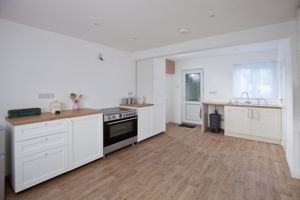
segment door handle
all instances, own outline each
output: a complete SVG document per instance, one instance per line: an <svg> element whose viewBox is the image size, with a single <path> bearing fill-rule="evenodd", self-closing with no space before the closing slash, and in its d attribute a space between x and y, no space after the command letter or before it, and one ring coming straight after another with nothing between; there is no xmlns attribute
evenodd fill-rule
<svg viewBox="0 0 300 200"><path fill-rule="evenodd" d="M259 120L260 117L259 112L260 111L255 110L256 116L256 120Z"/></svg>

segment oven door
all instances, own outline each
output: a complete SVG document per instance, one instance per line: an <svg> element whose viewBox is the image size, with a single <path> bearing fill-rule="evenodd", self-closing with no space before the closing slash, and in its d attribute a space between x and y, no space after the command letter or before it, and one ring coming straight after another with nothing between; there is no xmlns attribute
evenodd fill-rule
<svg viewBox="0 0 300 200"><path fill-rule="evenodd" d="M126 118L118 120L108 122L104 122L104 147L108 146L127 139L137 136L137 118L136 116L134 117Z"/></svg>

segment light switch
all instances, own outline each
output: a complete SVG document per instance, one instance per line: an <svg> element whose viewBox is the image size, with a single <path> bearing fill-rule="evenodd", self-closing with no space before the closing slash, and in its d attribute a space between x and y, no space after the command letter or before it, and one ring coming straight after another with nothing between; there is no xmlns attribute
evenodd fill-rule
<svg viewBox="0 0 300 200"><path fill-rule="evenodd" d="M41 99L54 99L55 98L55 94L53 93L39 93L38 98Z"/></svg>

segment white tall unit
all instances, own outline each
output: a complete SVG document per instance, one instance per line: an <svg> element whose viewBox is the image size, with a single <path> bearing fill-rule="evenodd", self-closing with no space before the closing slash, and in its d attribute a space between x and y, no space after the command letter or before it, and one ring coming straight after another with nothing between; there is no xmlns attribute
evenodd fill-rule
<svg viewBox="0 0 300 200"><path fill-rule="evenodd" d="M146 97L146 103L154 104L152 116L153 116L152 121L153 132L156 134L166 131L166 91L165 93L166 87L166 71L165 73L166 66L166 62L165 58L157 58L153 59L142 60L137 62L137 97Z"/></svg>

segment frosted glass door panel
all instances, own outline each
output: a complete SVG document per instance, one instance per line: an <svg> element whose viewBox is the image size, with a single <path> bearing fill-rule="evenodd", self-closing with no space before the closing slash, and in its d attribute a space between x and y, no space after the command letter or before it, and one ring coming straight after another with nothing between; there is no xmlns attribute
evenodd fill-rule
<svg viewBox="0 0 300 200"><path fill-rule="evenodd" d="M185 100L188 101L200 101L201 99L201 74L199 73L188 73L190 74L185 74L185 89L186 93Z"/></svg>

